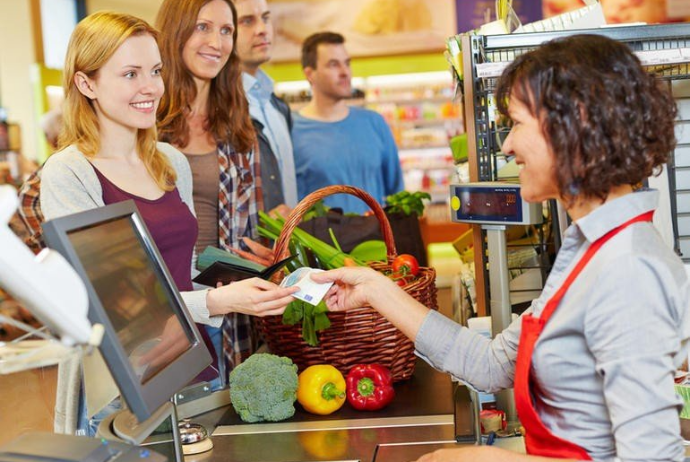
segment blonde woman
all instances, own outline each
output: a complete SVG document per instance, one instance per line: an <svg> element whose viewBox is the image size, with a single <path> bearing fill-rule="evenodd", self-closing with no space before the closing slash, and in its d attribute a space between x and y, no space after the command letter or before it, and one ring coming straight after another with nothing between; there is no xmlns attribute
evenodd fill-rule
<svg viewBox="0 0 690 462"><path fill-rule="evenodd" d="M64 126L59 141L58 152L50 157L42 170L40 200L45 219L49 219L126 200L135 202L194 320L199 323L219 325L224 314L234 312L263 316L281 313L292 298L292 292L260 279L250 279L228 286L204 290L192 290L192 265L197 232L197 225L192 198L192 180L189 166L182 154L170 145L157 142L156 111L165 88L161 76L162 62L156 40L158 32L142 20L128 15L102 12L88 16L76 26L70 41L64 71Z"/></svg>

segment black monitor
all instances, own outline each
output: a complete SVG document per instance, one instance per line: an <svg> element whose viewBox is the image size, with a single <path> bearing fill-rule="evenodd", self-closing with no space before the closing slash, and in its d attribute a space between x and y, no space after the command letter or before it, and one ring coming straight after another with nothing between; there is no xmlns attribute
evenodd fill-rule
<svg viewBox="0 0 690 462"><path fill-rule="evenodd" d="M60 252L73 266L85 284L89 297L89 321L105 326L105 333L100 350L129 409L140 423L148 419L177 392L188 384L211 363L211 356L200 335L133 201L127 201L48 221L42 225L48 246ZM157 348L154 361L141 362L151 348Z"/></svg>

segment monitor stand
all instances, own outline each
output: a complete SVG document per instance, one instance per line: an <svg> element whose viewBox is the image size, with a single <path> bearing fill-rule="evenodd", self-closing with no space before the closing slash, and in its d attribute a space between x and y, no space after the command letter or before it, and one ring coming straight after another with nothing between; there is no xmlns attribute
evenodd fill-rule
<svg viewBox="0 0 690 462"><path fill-rule="evenodd" d="M99 425L97 436L110 440L119 440L142 446L150 446L156 451L168 456L170 462L184 462L182 447L178 424L178 419L175 405L171 402L167 402L154 412L150 418L140 423L130 411L125 409L112 414L105 418ZM161 426L167 421L167 432L160 434L152 434Z"/></svg>

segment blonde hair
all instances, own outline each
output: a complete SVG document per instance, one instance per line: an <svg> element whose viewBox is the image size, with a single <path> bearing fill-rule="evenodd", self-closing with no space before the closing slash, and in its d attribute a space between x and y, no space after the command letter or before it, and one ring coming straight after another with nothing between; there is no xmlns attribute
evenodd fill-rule
<svg viewBox="0 0 690 462"><path fill-rule="evenodd" d="M63 129L58 140L58 149L62 149L70 145L76 145L85 156L92 157L100 151L100 128L97 114L91 100L79 91L74 81L77 72L82 72L90 78L96 78L99 71L125 41L132 36L149 35L157 40L158 32L145 21L130 15L111 12L99 12L88 16L79 22L71 36L65 61L63 81L65 97L63 105ZM175 188L176 173L165 155L157 149L157 134L155 125L150 128L137 130L137 151L148 172L162 190L170 191Z"/></svg>

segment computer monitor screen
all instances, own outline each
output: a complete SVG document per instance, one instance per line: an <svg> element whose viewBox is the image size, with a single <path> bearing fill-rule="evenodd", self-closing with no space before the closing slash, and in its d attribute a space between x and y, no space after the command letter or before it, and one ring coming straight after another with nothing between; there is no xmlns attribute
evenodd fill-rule
<svg viewBox="0 0 690 462"><path fill-rule="evenodd" d="M148 419L156 409L194 379L211 361L211 357L194 324L133 201L127 201L46 222L43 226L47 244L58 251L72 264L83 280L89 294L89 318L91 322L104 324L106 332L100 350L131 412L141 421Z"/></svg>
<svg viewBox="0 0 690 462"><path fill-rule="evenodd" d="M147 382L191 346L190 332L184 330L180 321L174 314L164 290L161 279L157 277L154 267L143 248L136 239L129 218L125 217L68 232L67 235L85 270L109 318L127 356L142 384ZM180 333L175 343L173 352L153 366L142 361L142 357L160 342L165 329L175 330ZM109 245L103 248L103 243L108 241Z"/></svg>

